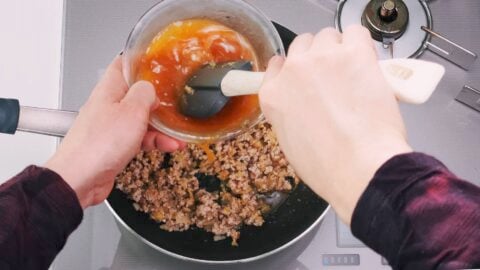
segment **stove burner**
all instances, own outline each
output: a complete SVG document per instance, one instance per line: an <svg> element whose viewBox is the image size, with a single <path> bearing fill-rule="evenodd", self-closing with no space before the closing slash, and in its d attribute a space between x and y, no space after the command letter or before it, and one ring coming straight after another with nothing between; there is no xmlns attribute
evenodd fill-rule
<svg viewBox="0 0 480 270"><path fill-rule="evenodd" d="M402 36L407 28L409 20L409 12L407 7L402 0L372 0L367 5L363 13L361 20L362 24L369 29L374 39L384 43L390 43L392 39L396 40Z"/></svg>
<svg viewBox="0 0 480 270"><path fill-rule="evenodd" d="M420 56L427 48L427 42L430 38L429 34L421 29L422 26L431 29L433 24L431 13L426 1L422 0L339 0L335 21L338 30L342 31L350 25L355 24L362 24L370 30L372 37L375 41L379 59L403 58L416 57Z"/></svg>

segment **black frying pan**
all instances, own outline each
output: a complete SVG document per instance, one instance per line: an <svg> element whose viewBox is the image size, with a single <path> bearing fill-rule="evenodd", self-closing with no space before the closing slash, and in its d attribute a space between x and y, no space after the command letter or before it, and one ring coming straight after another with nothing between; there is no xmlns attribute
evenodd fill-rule
<svg viewBox="0 0 480 270"><path fill-rule="evenodd" d="M233 247L229 238L215 242L212 234L196 228L183 232L168 232L160 229L159 224L150 219L148 215L137 211L133 208L132 203L123 192L114 189L107 199L107 203L117 219L128 230L139 237L142 241L156 249L176 257L189 260L213 263L226 263L255 260L276 252L292 244L316 225L321 220L329 205L301 182L278 209L268 215L262 227L244 226L241 230L241 236L239 240L239 246ZM280 25L274 24L279 32L286 49L297 35Z"/></svg>

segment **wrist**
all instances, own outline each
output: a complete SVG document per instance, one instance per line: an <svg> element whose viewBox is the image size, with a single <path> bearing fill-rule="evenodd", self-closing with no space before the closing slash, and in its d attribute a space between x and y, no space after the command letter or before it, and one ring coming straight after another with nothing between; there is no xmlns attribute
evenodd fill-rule
<svg viewBox="0 0 480 270"><path fill-rule="evenodd" d="M383 164L395 156L406 153L412 152L412 148L403 140L384 142L376 142L374 147L366 147L365 151L359 151L357 158L353 158L354 162L350 165L353 169L350 174L346 174L343 178L337 180L332 189L325 199L331 204L340 218L345 224L350 225L352 216L356 206L362 195L378 170Z"/></svg>
<svg viewBox="0 0 480 270"><path fill-rule="evenodd" d="M82 208L85 209L91 205L91 197L89 190L81 183L86 183L81 178L80 173L76 172L73 163L67 161L56 156L54 156L43 166L55 172L62 177L65 182L70 186L75 193L78 200Z"/></svg>

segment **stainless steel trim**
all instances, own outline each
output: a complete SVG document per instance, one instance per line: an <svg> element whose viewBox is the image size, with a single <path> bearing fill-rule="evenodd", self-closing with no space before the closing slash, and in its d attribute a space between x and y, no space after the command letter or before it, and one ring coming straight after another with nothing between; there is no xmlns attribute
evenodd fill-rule
<svg viewBox="0 0 480 270"><path fill-rule="evenodd" d="M17 130L20 131L39 134L59 137L63 137L67 133L78 114L77 112L49 109L30 107L26 107L22 106L20 109L20 115Z"/></svg>
<svg viewBox="0 0 480 270"><path fill-rule="evenodd" d="M58 109L62 109L63 92L64 92L62 88L63 84L64 74L64 65L65 45L65 41L66 29L67 7L67 0L63 0L62 3L62 15L61 44L60 65L59 86L59 90L57 103L58 105Z"/></svg>
<svg viewBox="0 0 480 270"><path fill-rule="evenodd" d="M290 241L282 246L278 248L263 254L253 257L245 259L235 260L216 261L196 259L183 256L164 249L157 246L141 236L137 233L131 228L119 217L115 211L111 206L107 200L105 200L105 204L112 213L116 220L129 232L135 236L141 241L145 244L163 253L178 259L186 261L200 263L216 265L227 264L235 264L251 262L264 258L279 252L283 250L292 245L302 238L314 229L323 219L330 209L332 207L329 205L315 222L308 228L302 233L295 238Z"/></svg>
<svg viewBox="0 0 480 270"><path fill-rule="evenodd" d="M480 90L478 90L470 86L466 85L464 85L462 90L458 95L456 98L457 101L479 112L480 112Z"/></svg>
<svg viewBox="0 0 480 270"><path fill-rule="evenodd" d="M60 109L64 106L62 106L63 94L64 92L62 88L63 84L64 72L64 64L65 46L65 42L66 28L67 0L63 0L62 3L62 19L61 36L61 40L60 63L60 71L58 85L58 91L59 89L57 104L57 108ZM63 137L64 136L60 136L56 138L55 146L57 149L60 144ZM29 132L31 131L27 131L25 132ZM52 264L52 268L54 267Z"/></svg>
<svg viewBox="0 0 480 270"><path fill-rule="evenodd" d="M427 17L427 26L429 29L433 29L434 25L433 18L431 11L426 0L419 0L419 1L424 9L425 12ZM427 34L424 40L421 48L411 56L411 58L416 58L420 56L428 49L428 45L427 44L431 38L428 34Z"/></svg>
<svg viewBox="0 0 480 270"><path fill-rule="evenodd" d="M346 0L339 0L339 3L338 3L334 18L334 22L335 28L341 32L343 32L342 27L341 29L340 18L341 10L342 10Z"/></svg>
<svg viewBox="0 0 480 270"><path fill-rule="evenodd" d="M431 38L426 44L428 49L441 57L462 68L466 70L469 70L476 60L478 56L473 52L448 39L440 34L427 27L420 28L433 38L435 38L443 44L443 46L437 43L434 43Z"/></svg>

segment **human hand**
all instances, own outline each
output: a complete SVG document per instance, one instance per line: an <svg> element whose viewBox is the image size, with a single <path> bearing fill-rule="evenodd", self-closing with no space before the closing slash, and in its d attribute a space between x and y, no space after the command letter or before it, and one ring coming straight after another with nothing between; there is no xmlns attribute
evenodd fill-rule
<svg viewBox="0 0 480 270"><path fill-rule="evenodd" d="M377 61L376 53L369 31L359 26L352 26L342 33L330 28L325 29L316 35L306 34L299 36L290 47L288 56L285 60L279 57L272 59L269 65L264 83L260 91L260 100L263 113L273 126L285 155L303 181L319 195L330 202L343 221L350 224L352 214L358 200L376 171L382 164L395 155L412 151L406 140L406 133L395 96L383 76Z"/></svg>
<svg viewBox="0 0 480 270"><path fill-rule="evenodd" d="M123 78L121 57L117 57L109 67L102 79L94 89L86 104L82 107L76 120L55 154L47 163L46 167L58 173L73 188L83 208L97 204L103 201L112 190L115 177L141 149L148 150L158 149L162 151L174 151L186 145L158 132L147 130L150 111L157 107L158 103L153 86L149 83L144 81L136 83L129 89Z"/></svg>

